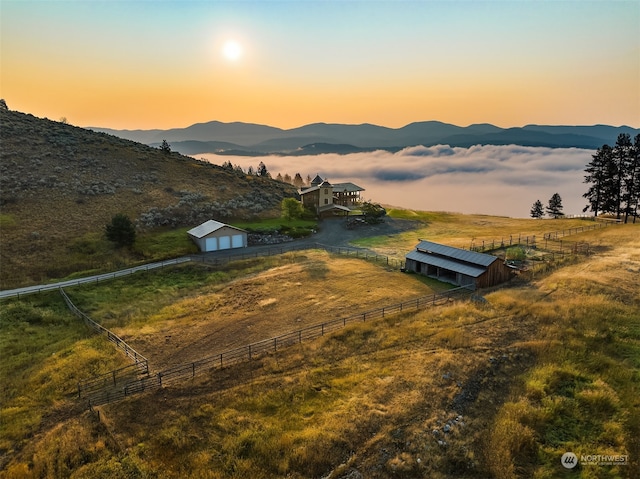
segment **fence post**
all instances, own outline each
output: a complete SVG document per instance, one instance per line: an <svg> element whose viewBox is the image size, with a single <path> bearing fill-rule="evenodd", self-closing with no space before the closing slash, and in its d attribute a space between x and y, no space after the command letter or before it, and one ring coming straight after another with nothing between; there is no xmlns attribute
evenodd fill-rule
<svg viewBox="0 0 640 479"><path fill-rule="evenodd" d="M323 337L324 333L324 327L325 323L322 323L321 326L321 334Z"/></svg>
<svg viewBox="0 0 640 479"><path fill-rule="evenodd" d="M251 344L250 346L249 344L248 349L248 355L250 361L252 358Z"/></svg>
<svg viewBox="0 0 640 479"><path fill-rule="evenodd" d="M274 352L278 351L277 350L277 338L274 338Z"/></svg>
<svg viewBox="0 0 640 479"><path fill-rule="evenodd" d="M192 377L195 377L195 363L192 363Z"/></svg>

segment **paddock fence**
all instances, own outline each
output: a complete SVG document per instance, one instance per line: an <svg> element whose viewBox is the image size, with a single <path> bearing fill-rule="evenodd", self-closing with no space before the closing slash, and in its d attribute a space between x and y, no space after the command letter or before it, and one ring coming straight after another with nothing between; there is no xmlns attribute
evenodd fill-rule
<svg viewBox="0 0 640 479"><path fill-rule="evenodd" d="M78 309L63 289L59 288L60 293L71 312L81 319L94 332L98 334L103 335L130 359L134 363L129 365L92 378L78 383L78 397L86 397L95 391L101 390L107 386L112 387L140 376L149 374L148 362L147 358L142 355L115 334L94 321L86 314Z"/></svg>
<svg viewBox="0 0 640 479"><path fill-rule="evenodd" d="M475 292L465 287L461 287L380 308L310 326L251 344L209 356L197 361L181 364L150 375L121 384L115 388L111 386L93 390L87 397L90 408L124 399L133 395L192 379L199 375L210 373L227 368L240 363L256 360L266 355L274 354L283 349L333 333L350 325L401 313L449 303L456 300L468 299Z"/></svg>
<svg viewBox="0 0 640 479"><path fill-rule="evenodd" d="M211 254L193 255L189 257L191 261L206 263L216 266L222 266L232 262L271 256L281 255L285 253L312 250L323 250L329 253L354 257L377 263L398 270L404 268L404 262L400 260L377 254L369 250L360 248L331 246L318 243L311 243L299 245L286 243L283 243L269 248L252 251L233 254L226 254L218 256L215 253Z"/></svg>
<svg viewBox="0 0 640 479"><path fill-rule="evenodd" d="M488 252L515 246L523 246L529 248L543 247L540 243L540 238L535 235L512 234L499 239L481 240L472 240L469 250L479 252ZM562 242L562 238L589 231L601 229L617 223L613 222L604 222L598 221L590 225L570 228L542 234L542 241L544 241L544 249L555 249L559 252L563 252L565 248ZM573 244L566 247L575 249ZM583 245L580 250L585 250ZM580 243L584 245L589 243Z"/></svg>

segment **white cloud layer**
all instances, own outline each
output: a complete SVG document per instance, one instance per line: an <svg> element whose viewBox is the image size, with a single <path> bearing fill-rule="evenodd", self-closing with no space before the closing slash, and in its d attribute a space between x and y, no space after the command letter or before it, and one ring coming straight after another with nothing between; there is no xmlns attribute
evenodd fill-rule
<svg viewBox="0 0 640 479"><path fill-rule="evenodd" d="M428 211L445 211L523 217L528 217L533 202L539 198L545 206L554 193L559 193L563 201L565 214L581 214L585 201L581 196L587 189L583 181L585 167L595 152L591 150L572 148L557 149L538 147L479 145L468 148L451 147L447 145L409 147L395 153L381 151L343 155L331 154L308 156L270 156L257 158L208 154L194 155L220 165L226 161L247 168L263 161L274 178L279 173L294 176L298 171L304 178L318 174L332 182L350 181L364 188L363 198L384 204Z"/></svg>

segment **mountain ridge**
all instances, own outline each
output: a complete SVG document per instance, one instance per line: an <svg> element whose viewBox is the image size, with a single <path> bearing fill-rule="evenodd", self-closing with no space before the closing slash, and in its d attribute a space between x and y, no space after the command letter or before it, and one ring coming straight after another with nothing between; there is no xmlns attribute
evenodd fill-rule
<svg viewBox="0 0 640 479"><path fill-rule="evenodd" d="M472 124L464 127L434 120L413 122L399 128L393 128L370 124L313 123L290 129L285 129L252 123L236 122L227 123L214 120L209 122L199 123L183 128L140 130L122 130L93 127L86 128L156 147L164 140L170 142L174 150L184 154L212 153L225 154L240 154L244 151L252 156L273 154L280 155L300 154L303 150L307 154L313 154L312 144L323 144L322 153L364 152L379 149L392 151L416 145L431 146L443 143L453 147L466 147L491 144L500 145L513 144L534 147L595 149L605 144L613 144L620 133L639 134L640 130L628 126L594 125L545 125L529 124L522 127L503 128L487 123Z"/></svg>

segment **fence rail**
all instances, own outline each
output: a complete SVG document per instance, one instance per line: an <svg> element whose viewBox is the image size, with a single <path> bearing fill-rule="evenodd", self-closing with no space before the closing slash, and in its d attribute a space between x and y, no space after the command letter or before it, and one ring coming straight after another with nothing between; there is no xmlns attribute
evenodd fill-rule
<svg viewBox="0 0 640 479"><path fill-rule="evenodd" d="M306 327L298 330L285 333L275 337L209 356L200 360L175 366L151 375L133 380L120 385L116 388L110 387L92 391L88 398L90 407L97 406L117 401L129 396L187 380L212 371L224 369L239 363L251 361L305 341L309 341L342 329L350 324L363 322L387 316L437 305L445 304L453 300L466 298L472 295L473 291L465 287L461 287L384 307Z"/></svg>
<svg viewBox="0 0 640 479"><path fill-rule="evenodd" d="M83 312L78 309L63 289L58 288L68 308L78 317L83 320L86 325L96 333L106 336L107 340L111 342L131 360L133 364L109 372L99 376L78 383L78 397L85 397L94 391L96 391L108 386L117 386L117 384L130 380L140 375L149 373L148 360L115 334L106 328L96 322Z"/></svg>
<svg viewBox="0 0 640 479"><path fill-rule="evenodd" d="M493 251L498 249L516 246L536 247L538 243L536 235L531 235L514 234L506 236L499 239L483 240L472 240L469 250L478 252ZM604 228L612 224L617 224L614 222L594 222L593 224L586 226L565 229L547 233L543 233L542 237L545 242L545 249L548 248L548 241L558 241L562 238L588 231ZM560 243L560 250L562 250L562 244Z"/></svg>

